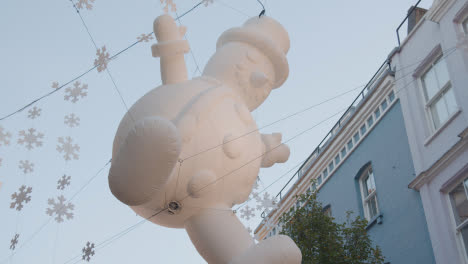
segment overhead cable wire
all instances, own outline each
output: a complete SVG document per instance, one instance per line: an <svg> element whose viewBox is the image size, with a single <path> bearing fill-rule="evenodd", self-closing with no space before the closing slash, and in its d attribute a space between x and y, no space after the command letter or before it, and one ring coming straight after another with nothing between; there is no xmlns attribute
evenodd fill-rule
<svg viewBox="0 0 468 264"><path fill-rule="evenodd" d="M257 131L261 129L265 128L274 124L292 117L322 104L330 101L350 92L362 87L362 85L345 92L323 101L319 103L308 107L304 109L293 113L285 117L281 118L258 129L247 133L235 138L228 142L223 143L196 154L184 159L185 160L203 153L227 143L228 143L241 137ZM81 187L79 191L74 194L70 199L70 201L84 189L111 161L110 159L94 176L90 178L86 184ZM52 217L51 217L25 242L17 249L17 251L20 249L39 233L44 227L48 224ZM456 49L450 49L450 52L443 55L444 59L445 58L452 54ZM405 86L396 92L406 88L415 81L413 80ZM395 82L400 80L409 74L406 74L395 80ZM243 205L235 209L235 210L239 210ZM280 177L283 177L288 174L285 174ZM15 251L11 256L12 256L17 252ZM258 156L255 160L259 158ZM294 168L298 166L292 167ZM228 173L230 174L234 172ZM186 197L182 198L185 199Z"/></svg>
<svg viewBox="0 0 468 264"><path fill-rule="evenodd" d="M261 129L296 115L300 113L316 106L322 104L340 96L341 95L336 96L328 99L322 102L291 114L283 118L277 120L260 128ZM108 165L110 164L111 160L109 160L101 169L82 186L69 200L70 201L83 190L86 186L90 184L93 179ZM52 218L51 216L32 236L19 246L19 248L14 252L10 255L12 256L39 233L49 222ZM416 80L413 80L395 92L398 92L408 87ZM443 58L450 56L457 49L451 49L449 53L444 54ZM395 80L395 82L400 80L409 74L406 74ZM360 87L357 87L344 93L348 93ZM249 163L259 158L258 156L257 158L249 162ZM205 152L213 148L211 148L204 151ZM238 211L241 207L236 208ZM248 133L252 133L256 131L252 131ZM215 147L224 145L221 144ZM287 174L280 176L283 177ZM195 154L200 155L201 153ZM229 174L234 173L230 172ZM292 167L294 168L298 166ZM241 168L235 169L237 170ZM182 198L185 199L186 197ZM230 142L225 142L228 143Z"/></svg>
<svg viewBox="0 0 468 264"><path fill-rule="evenodd" d="M301 161L284 173L279 177L267 186L246 201L241 204L235 209L233 210L237 211L239 210L246 205L252 200L258 197L259 197L260 194L264 192L280 180L284 177L288 175L295 169L308 160L306 159L305 159Z"/></svg>
<svg viewBox="0 0 468 264"><path fill-rule="evenodd" d="M357 89L364 87L364 85L360 85L337 95L315 104L307 107L303 109L292 113L286 116L276 120L261 127L250 131L243 134L239 136L233 138L227 141L201 151L182 159L184 161L192 158L204 153L222 146L226 144L239 139L250 134L258 131L290 118L305 112L314 108L321 105L336 99L354 91Z"/></svg>
<svg viewBox="0 0 468 264"><path fill-rule="evenodd" d="M129 113L130 118L134 121L132 116L129 110L128 106L125 101L120 90L116 84L116 83L108 67L106 65L105 69L113 84L114 88L114 89L117 93L121 101L125 108L127 113ZM90 32L88 27L81 14L79 10L75 4L73 0L69 0L72 4L82 23L82 24L86 30L86 31L96 50L98 50L99 49L93 37Z"/></svg>
<svg viewBox="0 0 468 264"><path fill-rule="evenodd" d="M50 216L31 236L22 243L19 246L15 251L11 253L9 257L0 262L2 263L5 262L7 259L13 256L26 245L32 240L36 237L36 235L40 233L50 222L54 217L55 216ZM97 177L111 162L111 160L110 160L102 167L92 176L70 197L71 198L66 201L70 202L79 194ZM57 210L59 211L66 205L65 203Z"/></svg>
<svg viewBox="0 0 468 264"><path fill-rule="evenodd" d="M221 0L215 0L220 3L222 3L220 4L230 9L239 13L240 14L241 14L246 17L249 18L252 16L250 15L249 15L242 11L232 6Z"/></svg>
<svg viewBox="0 0 468 264"><path fill-rule="evenodd" d="M163 212L168 208L162 208L157 212L149 217L141 220L127 228L113 235L96 245L96 249L100 249L109 245L135 229L140 225ZM235 172L261 157L274 150L280 146L278 146L268 151L252 160L249 161L243 165L224 175L212 182L207 184L201 188L194 192L198 192L202 190L212 184ZM325 122L347 109L345 108L323 120L313 126L306 129L295 135L284 142L285 143L289 142L295 139L301 135L307 132ZM67 264L81 256L81 254L75 256L63 263ZM188 197L187 195L179 201L182 201ZM223 209L219 208L210 208L213 209L221 210ZM75 263L82 261L78 259ZM231 210L222 210L224 211L229 211ZM205 209L210 209L209 207ZM293 167L291 170L295 168Z"/></svg>
<svg viewBox="0 0 468 264"><path fill-rule="evenodd" d="M142 220L128 228L122 231L101 243L99 245L107 246L106 242L113 241L109 243L109 244L131 231L137 226L148 220L153 217L167 209L164 208L158 212L147 219ZM275 150L278 146L251 160L240 167L226 174L214 181L195 191L198 192L211 185L215 183L221 179L237 171L271 151ZM313 128L330 119L347 109L347 108L341 110L333 115L313 126L297 134L283 143L286 143L296 138L305 133ZM307 159L297 164L281 176L258 193L259 194L265 191L282 178L287 175L293 170L301 164L307 160ZM104 167L99 170L82 188L69 200L71 200L80 192L101 172L111 161L109 160ZM38 233L43 229L52 218L49 218L47 222L42 225L29 239L18 248L18 250L26 244ZM255 197L253 197L248 200L235 209L235 211L239 210ZM414 82L416 80L413 80L397 91L404 89ZM443 56L446 58L451 54L457 49L453 49L448 53ZM403 79L404 75L397 80L397 81ZM186 196L180 200L185 200L188 196ZM67 261L67 263L71 261ZM76 257L72 258L75 259Z"/></svg>
<svg viewBox="0 0 468 264"><path fill-rule="evenodd" d="M256 1L262 6L262 9L258 16L260 18L263 14L264 16L266 12L265 7L261 1L259 0Z"/></svg>
<svg viewBox="0 0 468 264"><path fill-rule="evenodd" d="M81 78L101 65L102 64L97 64L99 65L94 65L89 69L73 78L64 84L60 86L52 91L45 94L37 98L16 110L0 118L0 122L12 116L21 112L41 100L54 94L66 86L75 81ZM121 54L127 51L142 41L138 40L118 52L110 57L109 60L113 60L114 59ZM181 15L174 19L179 19L183 17L194 10L203 3L203 0L189 10L185 12ZM154 31L147 34L150 35L154 35ZM94 43L96 47L98 46Z"/></svg>
<svg viewBox="0 0 468 264"><path fill-rule="evenodd" d="M0 122L14 115L19 113L43 99L52 95L71 83L81 78L101 65L100 63L99 65L95 65L86 71L73 78L64 84L60 86L54 90L43 95L35 99L29 103L10 113L0 118ZM113 60L118 56L123 53L140 43L139 39L110 57L109 60ZM186 15L200 5L204 1L201 1L189 10L185 12L181 15L174 19L179 19ZM415 65L416 64L423 61L425 59L422 59L405 66L404 65L401 69L397 69L396 72ZM248 16L248 15L240 11L235 9L231 6L229 6L221 0L216 0L219 2L229 7L234 10L242 13L243 15ZM445 53L458 48L456 46L447 49L442 52ZM146 35L151 35L155 32L151 32Z"/></svg>
<svg viewBox="0 0 468 264"><path fill-rule="evenodd" d="M444 59L448 57L454 53L457 49L456 46L455 48L449 49L445 52L443 52L443 54L440 58ZM405 89L408 87L418 79L414 78L408 84L397 90L396 89L396 93L400 92L400 91ZM401 76L393 82L397 83L396 82L403 79L409 75L410 75L414 73L411 71ZM408 67L403 67L401 68L402 70L404 69Z"/></svg>
<svg viewBox="0 0 468 264"><path fill-rule="evenodd" d="M220 180L221 180L235 172L239 170L262 157L271 152L282 146L282 144L279 145L252 159L241 166L225 174L213 181L208 183L204 186L200 188L193 192L193 193L197 193L208 187L213 184L214 184ZM342 109L325 119L316 124L315 125L304 130L290 138L284 141L283 144L291 141L316 127L325 122L336 116L344 111L349 108L346 108L348 107ZM183 201L191 195L187 195L184 197L179 201Z"/></svg>
<svg viewBox="0 0 468 264"><path fill-rule="evenodd" d="M111 244L122 237L134 230L141 225L166 210L167 210L167 208L163 208L149 217L143 219L119 232L96 244L95 248L96 250L101 249ZM62 264L66 264L72 261L77 259L76 263L80 262L82 259L81 260L82 253L79 254L69 259Z"/></svg>
<svg viewBox="0 0 468 264"><path fill-rule="evenodd" d="M65 84L61 86L57 89L44 95L25 106L14 112L0 119L1 120L2 120L11 116L15 114L16 113L20 112L29 106L46 97L49 96L65 86L78 79L85 75L100 65L98 65L93 67L87 71L76 77ZM52 217L48 219L48 220L43 226L32 235L30 239L29 239L24 243L22 243L18 250L20 249L36 235L42 230L45 225L50 221ZM112 58L113 58L139 43L139 40L128 47L111 57ZM446 54L444 54L444 58L447 57L454 52L457 48L455 47L456 48L447 49L451 51ZM91 178L90 181L81 188L70 200L72 200L74 196L76 196L83 188L93 180ZM397 92L406 88L415 81L413 80L410 82L405 86L397 91ZM189 10L182 15L179 17L181 17L185 15L189 12ZM93 178L99 174L99 173L104 167L93 177ZM409 67L414 66L415 62L413 65L409 65L405 68ZM191 11L192 10L196 8L200 3L199 4L190 10ZM406 67L403 67L397 70L397 71L401 70ZM407 74L402 77L398 79L401 79L409 74ZM104 165L107 166L110 162L110 161ZM270 184L267 188L271 186L273 184ZM285 118L284 118L280 120L282 120L287 119ZM162 209L158 214L163 211ZM17 252L15 252L11 255L13 255ZM287 141L294 139L292 138ZM199 153L195 155L202 154L200 153ZM274 122L279 122L279 120L277 121ZM239 209L240 207L236 208ZM155 215L151 216L154 217ZM145 221L146 219L142 220ZM353 89L354 90L358 88Z"/></svg>
<svg viewBox="0 0 468 264"><path fill-rule="evenodd" d="M234 210L238 210L247 204L247 202L248 202L256 197L261 193L270 187L280 179L278 179L275 181L257 194L257 195L251 198ZM447 50L441 58L445 59L446 58L455 52L456 48L451 48L453 49L447 49ZM401 88L395 91L396 94L400 91L405 89L415 82L418 79L413 79L407 84ZM403 79L407 76L413 73L414 72L409 72L398 78L394 80L394 84L399 81ZM285 174L283 174L280 178L284 177L288 173L292 171L293 169L299 165L297 165L290 170ZM414 66L419 63L413 63L413 64L408 66ZM400 70L404 70L402 69L407 68L409 67L407 66L405 67L400 68ZM301 164L305 163L308 159L308 158L301 163L299 164ZM294 174L293 177L295 176ZM276 197L278 196L277 194Z"/></svg>
<svg viewBox="0 0 468 264"><path fill-rule="evenodd" d="M333 100L341 96L351 92L359 88L363 87L363 85L356 87L345 92L308 107L299 111L295 112L268 124L256 130L248 132L248 133L235 138L232 140L203 151L206 152L216 147L222 146L224 144L240 138L249 134L277 123L297 115L320 105ZM69 200L70 201L83 190L86 186L90 184L93 179L98 175L99 175L102 170L110 164L111 158L101 169L82 186L79 191L74 194ZM47 222L44 223L31 237L19 247L17 251L25 244L26 244L38 233L48 224L52 217L50 217ZM199 155L203 153L197 153ZM16 251L12 254L13 256ZM190 157L196 156L194 155ZM185 160L189 158L183 159Z"/></svg>
<svg viewBox="0 0 468 264"><path fill-rule="evenodd" d="M196 67L195 71L199 71L197 72L201 75L202 74L200 68L193 51L192 47L190 45L189 49L191 56L196 66ZM177 11L176 14L178 23L179 21L179 26L183 25L182 24L181 20L179 19L182 18L178 16ZM186 31L183 37L190 43L190 41L188 39Z"/></svg>

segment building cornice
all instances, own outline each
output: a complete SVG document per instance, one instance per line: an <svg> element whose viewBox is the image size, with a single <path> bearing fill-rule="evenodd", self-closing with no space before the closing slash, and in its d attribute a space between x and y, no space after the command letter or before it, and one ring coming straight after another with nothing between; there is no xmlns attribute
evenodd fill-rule
<svg viewBox="0 0 468 264"><path fill-rule="evenodd" d="M279 203L279 208L273 211L267 216L272 222L276 223L281 215L295 205L296 201L296 196L305 193L310 186L311 180L315 179L321 175L323 171L353 136L361 127L382 103L383 100L387 100L388 105L386 109L382 111L379 118L374 119L374 123L366 132L354 146L333 170L329 172L329 176L323 179L322 184L317 187L317 191L331 178L334 173L356 148L393 106L397 100L395 97L392 101L386 99L393 90L394 84L394 77L388 70L375 84L366 97L358 106L355 111L349 119L337 132L330 140L325 149L313 160L311 165L305 172L303 176L296 181ZM262 240L269 232L269 228L261 222L254 232Z"/></svg>
<svg viewBox="0 0 468 264"><path fill-rule="evenodd" d="M427 19L428 19L438 24L445 14L456 1L457 0L435 0L433 4L429 10L428 13Z"/></svg>
<svg viewBox="0 0 468 264"><path fill-rule="evenodd" d="M409 188L414 189L419 191L422 186L432 180L456 158L462 152L468 147L468 127L463 132L459 134L460 140L455 144L446 152L444 153L442 157L435 162L430 168L420 173L408 186Z"/></svg>

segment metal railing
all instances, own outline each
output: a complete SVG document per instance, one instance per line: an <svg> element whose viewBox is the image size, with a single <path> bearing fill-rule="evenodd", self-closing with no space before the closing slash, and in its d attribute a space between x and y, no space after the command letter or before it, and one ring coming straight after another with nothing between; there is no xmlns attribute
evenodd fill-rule
<svg viewBox="0 0 468 264"><path fill-rule="evenodd" d="M313 163L327 147L332 138L337 134L346 123L353 115L356 110L360 107L361 102L365 99L367 94L375 87L373 85L382 73L384 67L388 66L387 71L391 72L390 59L386 59L382 64L369 81L361 91L338 121L322 140L301 166L287 182L275 197L281 201L284 195L286 195L294 188L290 188L297 184L298 180L309 170ZM414 6L408 11L407 15L397 28L396 31L398 42L398 49L401 45L400 35L399 32L401 28L419 5L422 0L418 0ZM265 210L261 215L262 218L265 217ZM292 180L296 179L296 181Z"/></svg>
<svg viewBox="0 0 468 264"><path fill-rule="evenodd" d="M401 45L400 37L399 32L400 29L408 19L414 11L415 11L419 4L422 0L418 0L416 4L413 6L411 8L408 12L406 17L405 18L401 23L396 30L397 37L398 41L398 47L402 46Z"/></svg>
<svg viewBox="0 0 468 264"><path fill-rule="evenodd" d="M284 195L287 195L293 188L287 188L293 186L297 184L298 180L309 170L313 163L328 146L331 141L334 137L341 129L353 115L360 106L364 99L366 99L370 91L372 91L377 80L386 72L391 71L389 58L382 63L382 64L375 73L369 81L364 87L348 108L335 124L305 161L287 182L284 186L275 197L281 201ZM265 217L265 212L262 212L261 217ZM386 66L389 69L385 69ZM296 179L296 181L292 180Z"/></svg>

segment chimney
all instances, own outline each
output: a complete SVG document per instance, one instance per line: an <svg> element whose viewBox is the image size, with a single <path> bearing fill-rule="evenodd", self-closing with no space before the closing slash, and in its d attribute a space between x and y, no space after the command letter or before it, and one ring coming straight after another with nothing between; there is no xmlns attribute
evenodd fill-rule
<svg viewBox="0 0 468 264"><path fill-rule="evenodd" d="M417 7L412 6L408 11L408 29L407 33L409 34L418 23L428 10L423 8Z"/></svg>

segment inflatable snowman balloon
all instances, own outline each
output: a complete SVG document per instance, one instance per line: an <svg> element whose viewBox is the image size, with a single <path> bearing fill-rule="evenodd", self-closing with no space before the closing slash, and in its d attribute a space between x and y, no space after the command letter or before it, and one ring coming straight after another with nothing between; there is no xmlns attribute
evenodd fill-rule
<svg viewBox="0 0 468 264"><path fill-rule="evenodd" d="M201 77L188 80L184 56L189 50L189 45L183 38L185 29L177 26L173 18L165 14L154 21L154 30L158 43L152 46L153 57L160 57L161 71L163 85L150 91L136 102L122 120L117 131L113 146L112 164L109 175L109 183L112 193L122 202L128 205L138 214L159 225L174 228L184 228L201 256L209 263L301 263L301 252L290 238L282 235L271 237L257 244L230 208L247 200L261 167L269 167L278 162L285 162L289 156L289 148L281 142L281 134L260 134L251 112L265 101L272 89L280 87L287 78L289 70L286 57L289 47L289 36L281 24L266 16L251 18L241 27L229 29L219 37L215 53L208 62Z"/></svg>

